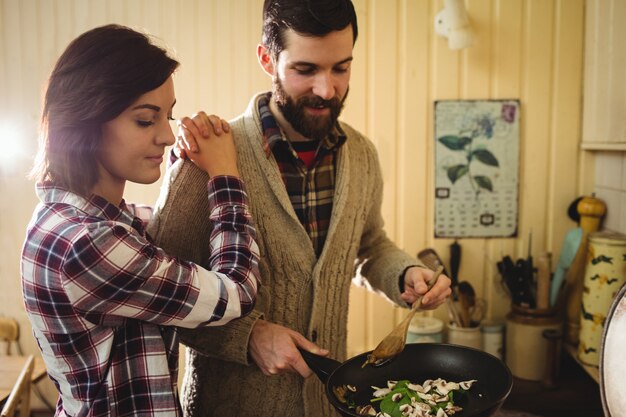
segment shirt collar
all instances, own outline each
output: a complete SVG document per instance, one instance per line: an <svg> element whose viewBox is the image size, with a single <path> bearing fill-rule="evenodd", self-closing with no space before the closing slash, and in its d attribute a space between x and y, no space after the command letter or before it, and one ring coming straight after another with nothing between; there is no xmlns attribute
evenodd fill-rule
<svg viewBox="0 0 626 417"><path fill-rule="evenodd" d="M258 101L258 108L261 121L264 142L263 147L267 157L269 158L273 149L277 143L286 143L290 146L288 139L284 135L270 109L269 103L271 98L271 91L266 94L261 95ZM325 139L321 142L320 147L330 150L336 149L343 145L347 137L340 125L336 123L333 129Z"/></svg>
<svg viewBox="0 0 626 417"><path fill-rule="evenodd" d="M133 226L135 222L134 216L130 213L126 207L126 203L123 199L118 207L112 204L102 197L92 193L89 198L78 195L62 186L56 185L51 182L37 183L36 191L39 198L43 204L65 204L73 206L89 215L107 220L123 222Z"/></svg>

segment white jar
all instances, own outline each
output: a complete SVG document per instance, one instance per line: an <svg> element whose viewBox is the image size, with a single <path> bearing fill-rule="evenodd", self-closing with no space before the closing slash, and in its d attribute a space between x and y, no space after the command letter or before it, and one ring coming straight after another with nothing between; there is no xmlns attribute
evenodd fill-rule
<svg viewBox="0 0 626 417"><path fill-rule="evenodd" d="M460 345L482 350L482 335L480 326L472 327L460 327L453 323L448 323L448 343Z"/></svg>
<svg viewBox="0 0 626 417"><path fill-rule="evenodd" d="M482 333L483 345L483 349L485 352L497 357L497 358L502 359L503 357L503 341L504 323L483 323L481 329Z"/></svg>
<svg viewBox="0 0 626 417"><path fill-rule="evenodd" d="M411 321L407 334L407 343L442 343L442 336L443 322L436 318L431 317L415 316Z"/></svg>

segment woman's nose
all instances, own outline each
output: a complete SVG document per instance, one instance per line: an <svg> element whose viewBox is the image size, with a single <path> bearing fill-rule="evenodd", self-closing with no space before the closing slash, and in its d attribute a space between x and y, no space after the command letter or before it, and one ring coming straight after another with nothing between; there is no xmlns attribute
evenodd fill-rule
<svg viewBox="0 0 626 417"><path fill-rule="evenodd" d="M167 146L170 146L174 144L176 139L172 129L171 125L168 120L164 127L161 130L158 135L157 139L159 144L163 143Z"/></svg>

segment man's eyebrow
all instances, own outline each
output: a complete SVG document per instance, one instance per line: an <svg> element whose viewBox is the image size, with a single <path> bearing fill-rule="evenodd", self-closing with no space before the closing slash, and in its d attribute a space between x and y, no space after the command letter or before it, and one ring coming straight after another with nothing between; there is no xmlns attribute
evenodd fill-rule
<svg viewBox="0 0 626 417"><path fill-rule="evenodd" d="M310 62L304 61L297 61L290 64L293 66L307 66L316 67L319 65ZM349 57L345 59L334 64L335 66L337 65L341 65L352 61L354 57Z"/></svg>
<svg viewBox="0 0 626 417"><path fill-rule="evenodd" d="M341 65L352 61L353 59L353 57L351 56L341 61L334 65Z"/></svg>
<svg viewBox="0 0 626 417"><path fill-rule="evenodd" d="M139 109L148 109L153 110L157 112L160 112L161 110L162 109L158 106L150 104L141 104L132 108L132 110Z"/></svg>

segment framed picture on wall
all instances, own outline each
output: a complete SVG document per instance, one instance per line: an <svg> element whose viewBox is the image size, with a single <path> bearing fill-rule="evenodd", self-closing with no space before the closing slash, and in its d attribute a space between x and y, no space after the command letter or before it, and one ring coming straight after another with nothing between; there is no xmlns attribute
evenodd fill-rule
<svg viewBox="0 0 626 417"><path fill-rule="evenodd" d="M520 100L441 100L435 102L435 237L459 238L512 237L517 236L519 167L519 130Z"/></svg>

